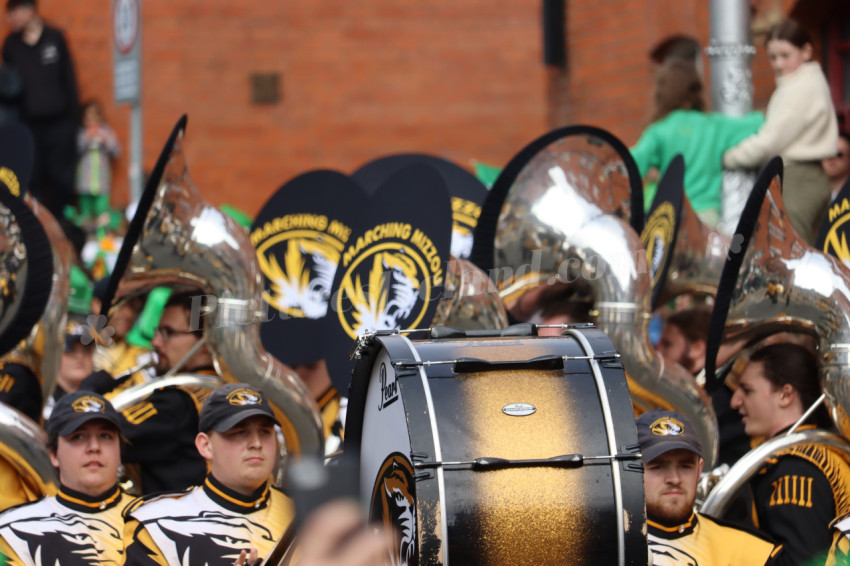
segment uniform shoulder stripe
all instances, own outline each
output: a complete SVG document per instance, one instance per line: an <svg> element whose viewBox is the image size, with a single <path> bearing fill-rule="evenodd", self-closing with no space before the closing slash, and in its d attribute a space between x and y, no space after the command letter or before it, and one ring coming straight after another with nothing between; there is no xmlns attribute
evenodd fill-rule
<svg viewBox="0 0 850 566"><path fill-rule="evenodd" d="M790 455L798 457L815 465L824 475L831 487L833 492L836 516L841 516L850 512L850 464L834 451L822 445L809 443L790 447L790 448L779 453L783 455Z"/></svg>
<svg viewBox="0 0 850 566"><path fill-rule="evenodd" d="M195 487L189 487L184 490L164 492L157 492L137 497L128 504L124 509L122 515L126 518L143 505L156 501L170 499L176 499L185 495L192 491Z"/></svg>
<svg viewBox="0 0 850 566"><path fill-rule="evenodd" d="M723 527L730 528L744 532L771 544L776 545L776 543L773 539L763 532L751 527L734 523L721 519L716 518L712 516L705 515L698 513L699 519L701 521L706 520Z"/></svg>

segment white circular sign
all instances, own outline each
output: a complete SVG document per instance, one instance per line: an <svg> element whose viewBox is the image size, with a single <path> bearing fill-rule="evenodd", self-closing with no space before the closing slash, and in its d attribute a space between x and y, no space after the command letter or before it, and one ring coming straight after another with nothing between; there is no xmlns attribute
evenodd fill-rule
<svg viewBox="0 0 850 566"><path fill-rule="evenodd" d="M123 55L127 54L132 50L136 43L138 35L140 14L139 13L139 5L137 0L116 0L114 4L113 17L113 36L116 49Z"/></svg>

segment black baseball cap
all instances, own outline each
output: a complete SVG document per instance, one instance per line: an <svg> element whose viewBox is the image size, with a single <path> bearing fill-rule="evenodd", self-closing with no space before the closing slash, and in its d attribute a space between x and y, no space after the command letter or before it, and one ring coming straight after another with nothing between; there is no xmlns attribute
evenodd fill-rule
<svg viewBox="0 0 850 566"><path fill-rule="evenodd" d="M636 422L639 442L644 462L649 462L667 452L677 449L686 449L702 457L701 445L695 429L690 420L680 413L672 411L656 410L641 415Z"/></svg>
<svg viewBox="0 0 850 566"><path fill-rule="evenodd" d="M67 321L64 348L64 352L70 352L77 343L81 344L91 349L94 349L95 343L89 327L80 321L75 319Z"/></svg>
<svg viewBox="0 0 850 566"><path fill-rule="evenodd" d="M45 425L45 429L49 434L55 431L60 436L64 437L70 435L88 421L99 419L106 420L120 430L121 418L110 402L100 395L90 391L79 391L62 396L56 403Z"/></svg>
<svg viewBox="0 0 850 566"><path fill-rule="evenodd" d="M269 402L260 390L246 383L229 383L214 390L205 401L200 412L199 428L200 432L207 432L211 430L218 432L226 432L248 417L259 415L267 416L280 425Z"/></svg>

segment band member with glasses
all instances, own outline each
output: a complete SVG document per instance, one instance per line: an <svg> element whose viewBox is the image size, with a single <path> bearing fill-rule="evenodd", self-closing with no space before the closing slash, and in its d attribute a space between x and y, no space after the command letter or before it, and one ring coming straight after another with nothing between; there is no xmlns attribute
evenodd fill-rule
<svg viewBox="0 0 850 566"><path fill-rule="evenodd" d="M202 482L206 472L206 464L195 448L195 438L198 428L198 411L208 391L195 387L180 386L159 389L143 400L123 410L125 423L122 429L130 443L124 454L124 461L134 482L140 482L139 492L143 494L184 489ZM202 297L197 294L176 294L169 298L165 306L152 343L157 359L155 368L158 376L163 376L179 363L179 373L187 373L216 375L209 350L205 344L199 344L204 338L204 316L200 312L196 321L191 320L193 307Z"/></svg>
<svg viewBox="0 0 850 566"><path fill-rule="evenodd" d="M46 425L50 461L58 468L60 484L58 494L12 508L0 515L0 551L8 564L39 564L55 566L82 564L122 564L124 557L123 533L124 523L123 513L134 499L120 489L117 480L121 456L120 414L102 396L86 391L78 391L64 396L58 400Z"/></svg>

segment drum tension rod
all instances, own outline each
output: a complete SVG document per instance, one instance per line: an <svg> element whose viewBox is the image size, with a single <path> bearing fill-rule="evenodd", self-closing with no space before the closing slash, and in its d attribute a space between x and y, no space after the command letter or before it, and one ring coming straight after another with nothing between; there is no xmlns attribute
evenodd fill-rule
<svg viewBox="0 0 850 566"><path fill-rule="evenodd" d="M449 469L469 469L475 471L481 471L520 467L544 467L577 468L587 464L591 464L599 462L609 462L619 460L639 460L641 454L624 454L597 456L586 456L579 454L570 454L538 459L519 459L515 460L490 457L481 457L471 461L443 462L414 462L414 468L432 468L441 467Z"/></svg>

